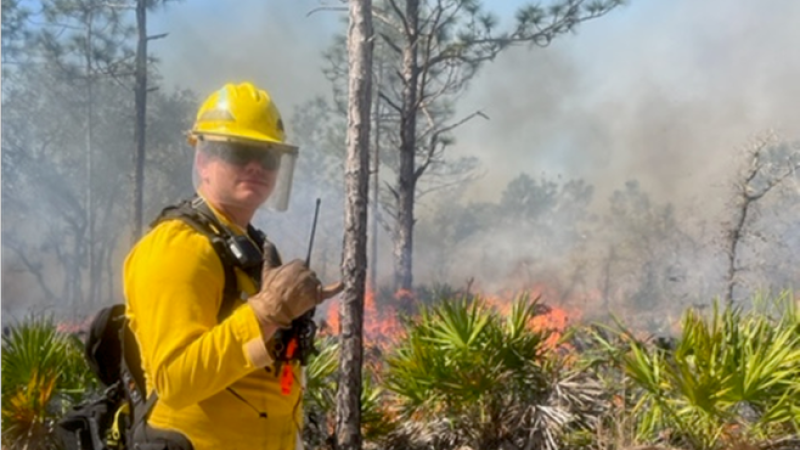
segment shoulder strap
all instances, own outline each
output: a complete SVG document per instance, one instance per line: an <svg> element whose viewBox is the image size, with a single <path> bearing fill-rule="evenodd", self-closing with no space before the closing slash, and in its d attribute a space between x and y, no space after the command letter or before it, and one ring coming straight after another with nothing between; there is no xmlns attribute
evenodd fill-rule
<svg viewBox="0 0 800 450"><path fill-rule="evenodd" d="M232 233L216 219L214 214L202 198L196 196L194 199L183 201L177 205L170 206L164 209L158 217L151 224L151 228L162 222L171 219L179 219L208 238L223 265L225 279L222 302L217 317L219 323L232 313L235 302L240 296L235 272L236 260L231 253L227 239L231 237ZM248 232L255 241L261 246L261 242L255 239L254 236L264 236L260 231L250 225ZM259 274L248 273L258 283Z"/></svg>

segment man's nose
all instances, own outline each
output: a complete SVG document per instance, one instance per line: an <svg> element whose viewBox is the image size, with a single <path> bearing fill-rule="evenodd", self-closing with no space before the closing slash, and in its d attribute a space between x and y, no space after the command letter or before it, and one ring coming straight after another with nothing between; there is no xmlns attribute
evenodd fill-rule
<svg viewBox="0 0 800 450"><path fill-rule="evenodd" d="M249 173L255 173L262 174L266 170L258 159L251 159L244 167L245 171Z"/></svg>

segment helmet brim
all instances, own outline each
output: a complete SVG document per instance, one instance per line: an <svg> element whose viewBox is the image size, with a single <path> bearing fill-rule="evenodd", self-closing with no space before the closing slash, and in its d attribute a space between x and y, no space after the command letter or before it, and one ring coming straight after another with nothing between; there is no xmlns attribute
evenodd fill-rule
<svg viewBox="0 0 800 450"><path fill-rule="evenodd" d="M232 134L221 132L200 132L192 130L187 133L187 140L193 147L198 141L202 140L228 142L240 142L246 144L265 148L283 153L297 154L299 150L298 146L272 140L264 136L247 136L240 133Z"/></svg>

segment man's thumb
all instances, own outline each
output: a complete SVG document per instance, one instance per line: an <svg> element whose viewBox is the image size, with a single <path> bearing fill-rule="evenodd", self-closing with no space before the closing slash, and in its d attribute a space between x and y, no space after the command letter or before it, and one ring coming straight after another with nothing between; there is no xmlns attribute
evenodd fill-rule
<svg viewBox="0 0 800 450"><path fill-rule="evenodd" d="M262 282L267 279L267 276L270 271L280 266L279 256L275 247L271 242L265 239L265 240L262 246L262 253L263 259L261 277Z"/></svg>
<svg viewBox="0 0 800 450"><path fill-rule="evenodd" d="M340 281L338 281L322 288L320 291L320 302L328 299L340 293L344 288L344 284Z"/></svg>

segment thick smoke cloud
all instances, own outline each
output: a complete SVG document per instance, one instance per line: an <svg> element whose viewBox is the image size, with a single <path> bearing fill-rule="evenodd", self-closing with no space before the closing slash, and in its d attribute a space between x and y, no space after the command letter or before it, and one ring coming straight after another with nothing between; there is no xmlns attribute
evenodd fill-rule
<svg viewBox="0 0 800 450"><path fill-rule="evenodd" d="M800 3L790 0L760 2L722 0L653 2L639 0L580 27L575 35L563 36L547 48L513 48L485 67L459 106L464 115L479 108L491 117L490 121L475 120L459 129L454 152L479 156L488 174L470 191L473 199L495 200L508 181L521 172L560 174L569 178L583 177L597 186L600 199L633 177L658 199L679 202L697 202L697 193L724 186L736 149L755 134L772 127L789 139L800 135L800 110L795 103L800 94L800 54L793 50L800 42ZM320 11L308 14L321 4L312 0L292 2L243 1L234 3L174 4L152 19L152 32L168 31L171 36L150 46L160 59L165 84L192 88L203 94L230 80L252 79L269 87L285 115L316 94L329 94L330 86L320 71L324 64L320 54L329 45L332 34L342 32L343 11ZM496 6L505 24L520 1Z"/></svg>
<svg viewBox="0 0 800 450"><path fill-rule="evenodd" d="M724 186L737 150L753 135L773 127L787 139L797 139L800 134L800 110L795 99L800 98L800 54L792 50L800 43L800 3L784 0L761 2L714 0L700 2L683 0L666 2L635 1L608 16L583 25L575 36L566 36L545 49L516 48L502 55L482 72L461 106L463 113L480 108L492 118L489 122L477 121L459 132L459 148L465 153L480 156L489 171L482 184L476 185L472 195L494 200L507 181L522 171L558 173L571 178L582 177L597 185L601 199L627 179L637 178L656 199L684 203Z"/></svg>
<svg viewBox="0 0 800 450"><path fill-rule="evenodd" d="M542 173L567 179L582 178L596 187L593 208L602 215L612 192L634 178L657 203L673 202L679 215L719 224L730 196L730 181L747 140L768 128L776 128L787 140L800 137L800 81L800 54L792 50L800 43L800 3L790 0L761 2L720 0L632 1L607 16L582 25L576 34L561 37L548 48L513 48L485 67L458 106L462 116L479 109L491 117L489 121L475 120L457 130L453 155L478 155L486 175L472 186L465 199L496 201L508 182L522 172L537 176ZM334 34L342 32L344 13L327 11L306 15L320 3L308 0L297 2L245 2L172 5L151 27L155 32L163 28L171 33L168 40L152 44L161 59L166 85L182 85L204 93L229 80L251 78L268 86L286 115L315 94L329 94L330 86L319 70L325 65L320 55ZM506 24L520 2L492 4ZM416 256L418 274L431 273L423 250ZM476 274L481 268L465 268L472 273L454 274L456 280ZM380 272L390 274L391 261L381 260ZM420 204L418 215L431 214L430 208ZM507 255L521 260L531 255ZM388 242L382 253L389 257Z"/></svg>
<svg viewBox="0 0 800 450"><path fill-rule="evenodd" d="M628 5L600 19L582 25L576 34L561 37L548 48L513 48L485 66L457 107L462 117L480 108L491 120L475 120L458 129L452 156L478 155L486 175L472 184L463 200L497 201L508 182L523 172L535 177L543 173L566 180L580 178L595 186L594 212L604 213L609 195L630 179L637 179L643 190L659 202L673 202L678 215L720 224L729 193L729 181L747 139L768 128L775 128L788 140L800 139L800 53L795 51L800 43L800 2L785 0L754 2L746 0L664 1L631 0ZM344 32L345 11L310 12L321 5L317 0L271 1L242 0L234 2L177 2L150 16L149 34L170 33L167 38L150 42L150 52L158 58L161 89L190 88L201 98L227 82L250 80L268 88L287 119L303 104L317 95L329 95L332 88L321 72L326 63L321 56L335 34ZM519 246L513 229L505 237L495 233L472 248L461 248L465 260L487 263L480 250L498 245L508 251L506 262L491 260L500 280L522 261L553 260L536 245ZM312 202L307 202L297 234L281 241L291 257L304 255ZM422 244L415 256L417 281L430 282L424 275L441 273ZM391 273L389 236L383 235L379 271L388 279ZM521 2L486 2L486 8L496 8L507 24ZM458 284L486 268L466 265L445 281ZM417 209L422 227L435 211L424 202ZM339 255L331 254L326 259L328 269L335 274ZM338 205L326 201L322 213L336 215ZM715 268L719 262L711 259L698 265ZM342 240L331 232L337 246Z"/></svg>
<svg viewBox="0 0 800 450"><path fill-rule="evenodd" d="M226 83L248 80L268 89L286 117L298 105L317 95L329 92L329 86L321 71L323 64L320 55L332 35L340 30L339 19L345 13L334 11L314 11L321 4L316 0L270 1L241 0L236 2L218 1L171 3L167 9L151 16L150 34L169 32L167 39L152 41L150 49L160 60L160 71L168 87L190 88L204 96Z"/></svg>

